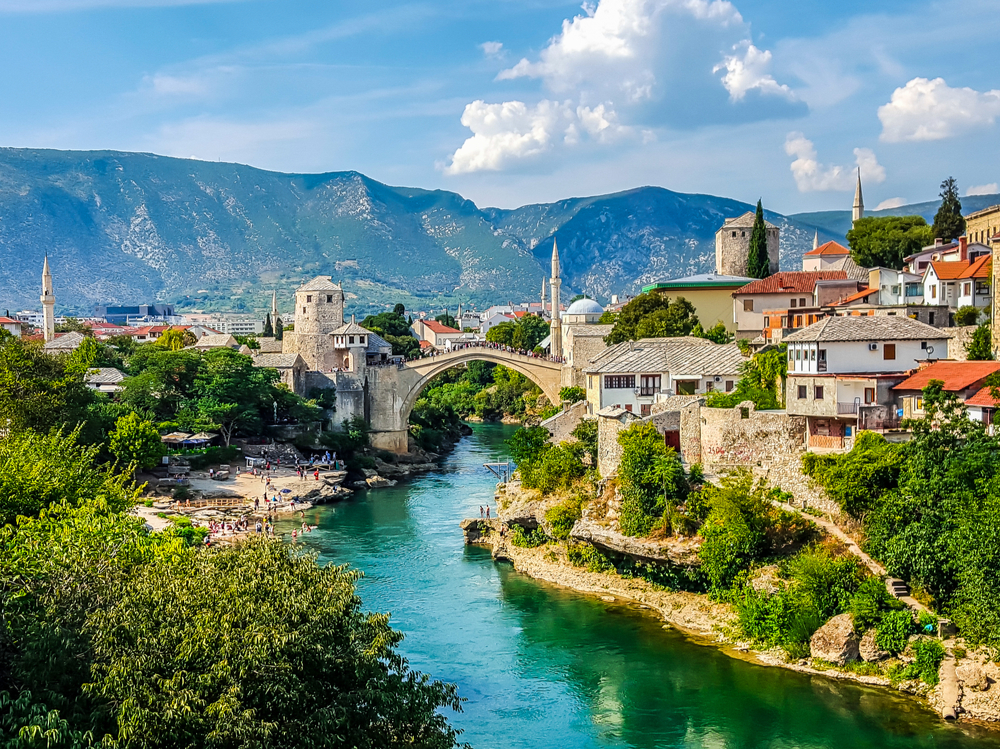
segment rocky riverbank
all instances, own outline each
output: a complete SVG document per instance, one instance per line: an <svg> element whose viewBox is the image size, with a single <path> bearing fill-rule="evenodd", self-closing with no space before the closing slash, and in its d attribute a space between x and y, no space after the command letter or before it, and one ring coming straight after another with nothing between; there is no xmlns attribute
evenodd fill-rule
<svg viewBox="0 0 1000 750"><path fill-rule="evenodd" d="M536 491L522 489L517 481L497 485L497 518L490 523L471 518L461 523L468 543L489 546L495 559L509 560L516 570L534 578L585 593L598 595L606 601L625 600L653 610L668 624L708 644L714 644L733 657L828 678L848 680L875 687L887 687L923 700L945 718L989 722L1000 722L1000 666L985 649L969 653L953 640L944 642L948 652L940 670L939 683L932 687L917 678L895 683L865 660L839 664L820 658L789 660L783 649L759 650L739 639L736 612L729 604L713 601L708 595L669 590L640 578L626 578L616 572L596 572L572 564L566 543L553 542L537 547L514 546L508 524L517 524L527 529L546 528L545 512L556 500L541 497ZM686 565L698 554L696 540L638 540L622 536L604 517L615 512L598 499L571 530L571 542L584 542L640 560ZM912 648L898 658L903 664L913 662ZM830 621L831 631L838 624Z"/></svg>

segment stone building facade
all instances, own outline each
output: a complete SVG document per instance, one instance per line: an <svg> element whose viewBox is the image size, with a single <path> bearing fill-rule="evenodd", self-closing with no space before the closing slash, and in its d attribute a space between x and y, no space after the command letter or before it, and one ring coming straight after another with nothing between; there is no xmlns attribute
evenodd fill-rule
<svg viewBox="0 0 1000 750"><path fill-rule="evenodd" d="M755 217L754 212L747 212L740 217L727 219L715 235L716 263L716 274L730 276L747 276L747 264L750 240ZM765 221L770 272L775 274L779 269L780 237L780 229L775 225Z"/></svg>

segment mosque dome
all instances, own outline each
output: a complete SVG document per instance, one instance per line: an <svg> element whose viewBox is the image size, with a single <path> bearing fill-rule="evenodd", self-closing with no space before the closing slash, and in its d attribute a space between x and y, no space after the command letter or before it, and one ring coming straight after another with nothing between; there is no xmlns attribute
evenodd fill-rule
<svg viewBox="0 0 1000 750"><path fill-rule="evenodd" d="M566 311L565 315L586 315L595 314L599 315L604 312L604 308L593 299L586 298L582 298L572 303Z"/></svg>

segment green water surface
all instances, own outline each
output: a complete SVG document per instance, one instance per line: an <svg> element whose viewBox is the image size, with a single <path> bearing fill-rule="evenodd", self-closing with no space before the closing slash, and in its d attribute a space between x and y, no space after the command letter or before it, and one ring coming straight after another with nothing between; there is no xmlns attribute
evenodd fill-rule
<svg viewBox="0 0 1000 750"><path fill-rule="evenodd" d="M365 571L358 588L367 609L392 612L392 625L407 635L400 648L415 668L457 685L466 701L463 712L449 717L464 732L459 739L476 747L977 747L1000 747L1000 734L979 727L947 724L920 703L894 692L748 663L692 641L638 607L610 603L530 579L503 563L495 563L487 550L464 547L459 521L478 515L480 505L493 502L495 481L482 464L504 454L503 441L514 428L482 424L450 454L440 470L388 488L362 493L343 503L317 508L307 514L320 528L303 536L305 546L318 550L322 559Z"/></svg>

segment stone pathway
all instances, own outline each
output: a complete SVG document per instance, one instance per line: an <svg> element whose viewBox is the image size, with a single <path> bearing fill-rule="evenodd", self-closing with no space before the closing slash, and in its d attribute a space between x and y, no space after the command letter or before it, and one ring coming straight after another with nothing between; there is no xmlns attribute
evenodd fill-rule
<svg viewBox="0 0 1000 750"><path fill-rule="evenodd" d="M162 512L155 508L142 505L138 505L133 509L132 514L137 516L144 520L151 527L154 532L162 531L170 525L169 519L161 518L155 514Z"/></svg>

